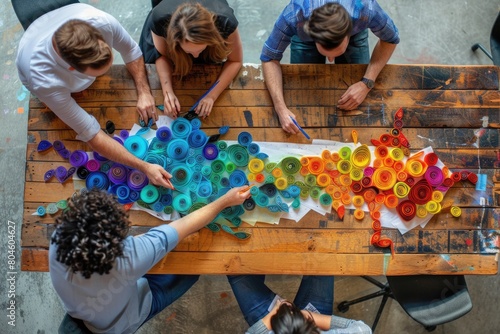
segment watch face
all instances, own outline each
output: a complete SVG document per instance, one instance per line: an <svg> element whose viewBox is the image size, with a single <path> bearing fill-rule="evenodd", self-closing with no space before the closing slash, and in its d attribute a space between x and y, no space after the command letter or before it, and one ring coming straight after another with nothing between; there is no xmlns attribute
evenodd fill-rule
<svg viewBox="0 0 500 334"><path fill-rule="evenodd" d="M372 89L374 86L374 81L366 78L363 78L362 81L369 89Z"/></svg>

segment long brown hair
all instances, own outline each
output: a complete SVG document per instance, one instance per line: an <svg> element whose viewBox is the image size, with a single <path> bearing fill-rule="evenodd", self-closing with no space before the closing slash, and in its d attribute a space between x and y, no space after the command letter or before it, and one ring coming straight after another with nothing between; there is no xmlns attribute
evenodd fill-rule
<svg viewBox="0 0 500 334"><path fill-rule="evenodd" d="M54 37L55 43L60 55L67 63L80 72L85 72L89 67L93 69L99 69L108 64L112 59L112 51L110 46L106 43L102 34L97 29L86 22L81 20L74 19L68 21L56 30Z"/></svg>
<svg viewBox="0 0 500 334"><path fill-rule="evenodd" d="M180 45L182 42L187 41L197 44L207 44L207 48L199 55L203 60L208 62L219 63L225 60L231 51L227 42L222 37L215 24L216 16L201 5L199 4L183 4L176 9L172 16L169 24L167 28L166 40L168 53L174 65L174 70L173 74L182 77L189 73L191 69L193 60L191 56L183 51Z"/></svg>

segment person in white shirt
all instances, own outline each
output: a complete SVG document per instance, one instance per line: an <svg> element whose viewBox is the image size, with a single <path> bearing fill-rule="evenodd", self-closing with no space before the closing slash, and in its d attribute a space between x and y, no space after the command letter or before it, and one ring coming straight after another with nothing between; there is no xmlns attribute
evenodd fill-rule
<svg viewBox="0 0 500 334"><path fill-rule="evenodd" d="M135 82L137 91L137 110L142 120L158 119L155 109L155 103L147 78L141 50L137 44L114 17L87 4L76 3L72 0L51 0L40 4L36 2L29 4L20 0L14 0L13 5L17 15L26 30L20 41L16 62L20 79L27 89L48 107L64 122L77 133L76 138L85 142L95 151L109 159L139 170L145 173L151 182L157 185L172 188L170 181L171 175L159 165L149 163L137 158L116 141L104 133L96 119L76 103L71 94L85 90L100 76L106 73L113 64L113 48L119 52Z"/></svg>

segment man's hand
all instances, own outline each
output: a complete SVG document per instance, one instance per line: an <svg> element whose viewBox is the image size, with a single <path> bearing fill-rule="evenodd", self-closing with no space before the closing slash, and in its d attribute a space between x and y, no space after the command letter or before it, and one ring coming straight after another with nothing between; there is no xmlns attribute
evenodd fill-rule
<svg viewBox="0 0 500 334"><path fill-rule="evenodd" d="M295 115L288 109L285 109L280 112L277 112L279 119L281 125L283 130L288 133L294 134L298 134L299 133L299 129L297 127L293 122L291 118L295 119Z"/></svg>
<svg viewBox="0 0 500 334"><path fill-rule="evenodd" d="M239 187L231 188L226 194L225 193L221 199L223 202L224 200L224 205L227 207L238 205L241 205L244 201L250 197L250 191L251 187L249 186L243 186Z"/></svg>
<svg viewBox="0 0 500 334"><path fill-rule="evenodd" d="M177 118L180 112L180 104L175 94L173 93L168 93L168 91L165 95L164 100L164 112L165 114L173 119Z"/></svg>
<svg viewBox="0 0 500 334"><path fill-rule="evenodd" d="M348 110L353 110L363 102L367 95L370 90L364 83L360 81L350 86L347 90L341 97L338 102L337 106L341 109Z"/></svg>
<svg viewBox="0 0 500 334"><path fill-rule="evenodd" d="M153 164L149 163L145 169L144 171L150 181L154 184L158 186L162 186L166 188L173 189L175 189L174 188L170 180L173 176L165 170L162 166L155 164Z"/></svg>
<svg viewBox="0 0 500 334"><path fill-rule="evenodd" d="M157 121L158 117L156 110L154 97L150 94L140 94L138 97L137 106L137 110L142 120L146 123L148 122L149 118L153 118L155 122Z"/></svg>
<svg viewBox="0 0 500 334"><path fill-rule="evenodd" d="M200 118L205 118L209 116L213 107L215 100L211 97L207 96L201 100L200 101L198 105L195 109L196 114L197 113Z"/></svg>

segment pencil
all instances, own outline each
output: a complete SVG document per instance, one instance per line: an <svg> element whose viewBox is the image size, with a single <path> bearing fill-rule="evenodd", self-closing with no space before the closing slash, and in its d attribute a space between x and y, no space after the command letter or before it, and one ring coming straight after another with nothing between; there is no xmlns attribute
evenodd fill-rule
<svg viewBox="0 0 500 334"><path fill-rule="evenodd" d="M293 122L298 128L306 138L310 140L311 139L310 137L303 129L296 121L291 115L290 117Z"/></svg>

